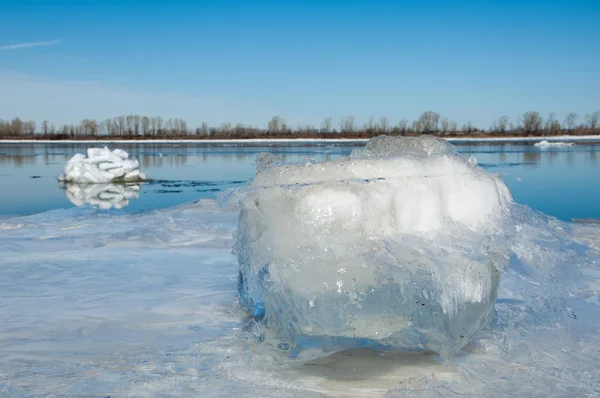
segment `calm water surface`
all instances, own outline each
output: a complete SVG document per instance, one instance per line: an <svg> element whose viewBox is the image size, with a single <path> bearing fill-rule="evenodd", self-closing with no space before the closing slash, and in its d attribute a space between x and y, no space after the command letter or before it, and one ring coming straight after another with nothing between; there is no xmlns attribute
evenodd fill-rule
<svg viewBox="0 0 600 398"><path fill-rule="evenodd" d="M334 159L350 153L355 146L325 145L244 147L235 145L227 146L212 146L193 144L120 144L116 145L140 160L141 169L155 182L129 187L129 200L119 202L124 208L108 210L133 212L167 207L201 198L214 197L216 192L245 184L254 175L254 161L258 153L271 152L291 162L303 161L307 157L318 161ZM501 174L516 200L544 213L566 220L573 218L600 218L600 145L584 144L568 147L544 148L521 144L481 145L459 145L459 152L476 156L480 165L490 172ZM3 194L0 198L0 212L1 216L21 215L74 206L56 180L70 157L79 152L84 153L89 144L0 144L0 182ZM79 190L79 200L93 197L87 201L109 203L124 192L114 192L115 186L91 192Z"/></svg>

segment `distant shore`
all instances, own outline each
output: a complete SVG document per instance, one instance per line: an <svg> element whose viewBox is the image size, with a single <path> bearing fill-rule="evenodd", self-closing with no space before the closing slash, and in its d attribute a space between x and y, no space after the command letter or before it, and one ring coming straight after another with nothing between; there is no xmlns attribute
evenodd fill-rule
<svg viewBox="0 0 600 398"><path fill-rule="evenodd" d="M110 139L91 139L87 138L56 140L47 140L34 138L8 139L0 139L0 144L22 144L26 143L37 144L107 144L111 143L132 144L188 144L221 145L233 144L240 145L250 145L277 144L281 145L292 144L361 144L367 142L370 138L259 138L237 139L209 139L179 138L170 139L156 138L131 139L126 137L120 138L111 137ZM439 137L453 143L459 144L480 143L534 143L542 141L555 142L590 143L600 143L600 135L572 135L550 136L502 136L476 136L450 137Z"/></svg>

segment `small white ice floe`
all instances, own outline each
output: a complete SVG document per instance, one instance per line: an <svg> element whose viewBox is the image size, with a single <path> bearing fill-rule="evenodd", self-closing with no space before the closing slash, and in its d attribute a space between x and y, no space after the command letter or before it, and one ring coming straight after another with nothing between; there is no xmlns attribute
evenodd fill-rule
<svg viewBox="0 0 600 398"><path fill-rule="evenodd" d="M575 145L573 144L575 143L563 142L550 142L546 140L544 140L534 144L534 146L539 147L567 147Z"/></svg>
<svg viewBox="0 0 600 398"><path fill-rule="evenodd" d="M139 162L134 159L129 159L129 155L126 151L119 149L111 151L106 147L102 148L89 148L87 151L87 157L82 154L77 154L72 157L66 165L64 173L59 176L59 181L64 182L72 182L88 184L93 183L130 182L137 182L145 180L146 176L139 171Z"/></svg>

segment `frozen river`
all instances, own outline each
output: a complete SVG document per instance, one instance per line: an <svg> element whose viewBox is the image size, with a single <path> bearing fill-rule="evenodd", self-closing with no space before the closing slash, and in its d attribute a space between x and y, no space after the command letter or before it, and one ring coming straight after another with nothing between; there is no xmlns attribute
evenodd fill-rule
<svg viewBox="0 0 600 398"><path fill-rule="evenodd" d="M596 224L571 224L570 219L600 219L600 146L585 144L568 147L539 148L532 145L462 145L458 151L473 155L487 171L501 174L517 202L557 218L549 218L519 205L514 210L525 222L514 227L523 237L522 256L539 256L539 267L529 268L513 261L502 277L494 322L447 364L431 353L396 354L363 350L347 351L300 366L282 362L257 346L252 324L241 309L236 296L238 264L231 252L238 214L220 209L211 198L224 189L243 186L253 176L255 155L268 150L289 161L328 160L349 154L354 147L336 145L255 147L149 144L118 145L140 160L141 169L155 182L144 184L122 209L103 210L88 206L75 207L55 180L67 161L75 152L84 152L86 145L0 145L0 180L4 193L0 199L0 396L96 396L311 397L492 396L600 396L600 272L596 250L600 250L600 233Z"/></svg>

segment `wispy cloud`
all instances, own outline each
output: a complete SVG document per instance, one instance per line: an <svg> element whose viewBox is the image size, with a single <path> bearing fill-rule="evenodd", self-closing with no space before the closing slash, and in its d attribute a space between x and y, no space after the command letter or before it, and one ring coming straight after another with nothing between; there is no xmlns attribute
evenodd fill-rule
<svg viewBox="0 0 600 398"><path fill-rule="evenodd" d="M14 50L33 47L52 46L60 44L62 42L59 40L51 40L53 41L33 42L23 43L8 45L0 46L0 51L9 50Z"/></svg>

